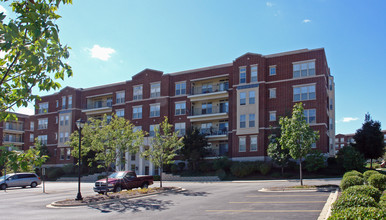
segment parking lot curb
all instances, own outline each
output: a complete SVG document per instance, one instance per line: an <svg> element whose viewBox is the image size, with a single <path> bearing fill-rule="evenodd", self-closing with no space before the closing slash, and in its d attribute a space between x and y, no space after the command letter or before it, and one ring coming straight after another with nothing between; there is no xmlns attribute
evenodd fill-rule
<svg viewBox="0 0 386 220"><path fill-rule="evenodd" d="M53 202L47 205L46 207L49 208L70 208L86 206L93 205L101 204L106 203L119 201L123 200L127 200L145 197L147 197L159 194L170 192L181 192L186 190L180 187L176 187L176 189L172 189L160 192L156 192L147 194L133 195L135 196L125 198L121 198L106 200L95 202L88 203L74 204L63 204L57 203L60 201Z"/></svg>
<svg viewBox="0 0 386 220"><path fill-rule="evenodd" d="M335 192L331 193L324 207L323 208L321 213L319 217L318 216L318 220L324 220L328 219L328 218L331 214L331 208L332 204L336 201L338 194L339 189L336 189Z"/></svg>

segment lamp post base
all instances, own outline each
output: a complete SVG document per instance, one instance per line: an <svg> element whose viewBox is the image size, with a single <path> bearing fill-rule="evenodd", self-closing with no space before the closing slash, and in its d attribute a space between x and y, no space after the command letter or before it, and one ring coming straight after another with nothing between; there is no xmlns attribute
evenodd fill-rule
<svg viewBox="0 0 386 220"><path fill-rule="evenodd" d="M79 191L76 198L74 199L78 201L80 200L84 200L83 199L80 192Z"/></svg>

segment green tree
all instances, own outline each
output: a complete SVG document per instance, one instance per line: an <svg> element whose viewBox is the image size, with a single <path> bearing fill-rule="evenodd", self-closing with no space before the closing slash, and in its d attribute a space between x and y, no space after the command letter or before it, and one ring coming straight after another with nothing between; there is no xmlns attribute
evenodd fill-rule
<svg viewBox="0 0 386 220"><path fill-rule="evenodd" d="M5 119L16 118L14 114L7 113L15 107L26 106L31 102L40 97L32 94L32 89L37 86L40 91L48 91L51 89L58 89L61 85L56 80L72 76L72 70L70 66L62 61L69 57L69 50L70 48L61 44L58 36L59 28L55 21L61 17L57 13L58 8L61 3L66 4L72 3L72 0L15 0L10 3L10 6L16 15L16 19L6 19L4 12L0 13L0 49L4 54L0 59L0 120ZM2 2L6 2L9 0L0 0Z"/></svg>
<svg viewBox="0 0 386 220"><path fill-rule="evenodd" d="M305 158L305 167L307 171L311 172L315 172L320 169L326 167L326 159L324 155L318 150L312 150Z"/></svg>
<svg viewBox="0 0 386 220"><path fill-rule="evenodd" d="M354 170L363 171L364 167L366 161L363 155L352 146L348 145L339 150L337 154L337 163L341 166L347 171Z"/></svg>
<svg viewBox="0 0 386 220"><path fill-rule="evenodd" d="M86 124L82 130L83 134L82 140L85 139L82 143L81 149L82 149L81 155L85 156L91 151L95 151L95 157L93 158L89 158L89 165L92 164L90 159L94 161L98 161L98 168L104 168L107 174L106 182L108 182L108 170L113 164L120 165L123 161L121 160L125 152L135 153L139 151L139 146L142 145L144 135L142 131L134 131L134 125L129 121L115 115L114 114L110 122L106 114L102 119L104 120L90 119L88 124ZM78 158L78 140L77 131L71 135L69 144L74 148L72 155L76 158Z"/></svg>
<svg viewBox="0 0 386 220"><path fill-rule="evenodd" d="M293 108L292 117L281 117L279 122L281 129L281 136L278 140L283 149L288 149L290 154L292 158L299 161L299 173L301 185L303 185L302 170L302 161L305 156L309 153L311 149L311 145L316 142L319 138L318 132L311 129L309 125L305 120L304 111L302 103L296 103Z"/></svg>
<svg viewBox="0 0 386 220"><path fill-rule="evenodd" d="M198 163L209 153L207 148L208 144L207 140L203 134L200 134L199 130L196 128L192 128L188 129L185 136L184 135L183 144L184 144L180 152L185 160L187 160L191 166L192 170L196 171L198 168Z"/></svg>
<svg viewBox="0 0 386 220"><path fill-rule="evenodd" d="M159 126L155 127L155 135L152 140L152 144L149 149L145 150L142 154L142 156L147 157L156 167L160 167L161 172L160 175L160 187L162 187L162 179L163 165L170 164L174 163L174 157L177 156L177 151L183 147L183 137L178 137L178 132L173 132L172 125L168 123L168 119L166 116L164 120Z"/></svg>
<svg viewBox="0 0 386 220"><path fill-rule="evenodd" d="M287 148L282 148L278 140L281 136L281 132L279 128L272 130L272 134L270 134L268 138L270 142L268 146L267 153L270 158L271 156L271 158L273 162L281 167L281 174L283 177L284 173L284 169L288 164L291 157Z"/></svg>
<svg viewBox="0 0 386 220"><path fill-rule="evenodd" d="M378 121L373 121L368 113L365 115L365 121L360 129L357 130L354 136L355 143L353 145L358 151L364 155L365 159L370 159L371 161L370 168L372 168L372 160L382 157L385 151L384 139L384 135L381 131L381 123Z"/></svg>

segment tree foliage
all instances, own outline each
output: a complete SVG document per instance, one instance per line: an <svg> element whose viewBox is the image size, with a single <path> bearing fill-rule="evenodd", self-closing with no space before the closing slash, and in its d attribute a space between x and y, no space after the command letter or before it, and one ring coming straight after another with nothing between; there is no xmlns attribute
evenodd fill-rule
<svg viewBox="0 0 386 220"><path fill-rule="evenodd" d="M174 163L174 159L177 155L177 151L183 147L183 137L178 137L178 132L173 132L172 125L168 123L168 119L166 116L164 120L159 126L155 127L155 135L152 140L152 144L149 148L142 153L142 156L147 157L156 167L160 167L161 171L160 180L160 187L162 187L162 179L163 165L168 164Z"/></svg>
<svg viewBox="0 0 386 220"><path fill-rule="evenodd" d="M293 108L292 117L281 117L279 121L280 126L281 130L281 136L278 140L283 149L288 149L290 154L292 158L299 161L300 169L299 168L301 185L303 185L302 176L302 159L309 153L311 149L311 145L316 142L319 138L318 132L311 129L309 125L305 120L304 111L302 103L296 103Z"/></svg>
<svg viewBox="0 0 386 220"><path fill-rule="evenodd" d="M192 170L196 171L198 168L198 164L205 156L209 154L208 150L207 148L208 144L207 140L203 134L200 134L200 131L196 128L192 128L188 129L185 136L184 135L183 144L184 144L180 151L184 159L188 161L191 166Z"/></svg>
<svg viewBox="0 0 386 220"><path fill-rule="evenodd" d="M32 89L37 86L40 91L48 91L51 89L57 89L61 86L56 80L72 76L72 68L67 64L62 61L69 58L69 47L62 45L59 39L59 28L55 21L61 17L57 13L58 8L61 3L66 4L72 3L72 0L20 0L11 2L10 6L16 15L16 19L8 19L3 11L0 14L0 49L3 53L0 57L0 119L16 117L15 115L6 113L15 107L26 106L32 101L40 97L32 94ZM7 0L0 0L2 2L7 2Z"/></svg>
<svg viewBox="0 0 386 220"><path fill-rule="evenodd" d="M276 129L272 130L272 134L270 134L268 138L270 142L268 146L267 153L270 158L271 156L271 158L273 162L281 167L281 173L283 176L284 172L284 167L286 167L291 157L289 153L289 149L287 148L282 148L278 140L281 136L281 132L280 127Z"/></svg>
<svg viewBox="0 0 386 220"><path fill-rule="evenodd" d="M378 121L374 121L371 119L369 114L366 114L365 121L360 129L357 130L354 136L355 143L353 145L358 151L364 155L365 159L371 159L371 169L372 167L372 159L377 159L383 156L384 152L385 152L384 137L383 133L381 131L381 123Z"/></svg>
<svg viewBox="0 0 386 220"><path fill-rule="evenodd" d="M355 170L363 170L366 160L365 160L363 155L358 151L350 145L348 145L339 150L337 154L337 160L338 164L342 166L346 171Z"/></svg>

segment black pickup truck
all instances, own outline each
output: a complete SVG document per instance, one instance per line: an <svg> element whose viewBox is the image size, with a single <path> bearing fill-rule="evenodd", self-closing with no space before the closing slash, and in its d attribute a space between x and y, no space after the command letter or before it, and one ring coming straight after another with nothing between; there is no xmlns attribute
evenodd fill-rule
<svg viewBox="0 0 386 220"><path fill-rule="evenodd" d="M124 189L128 189L127 190L139 187L143 188L147 188L148 186L153 184L153 177L151 176L137 176L135 172L133 171L121 171L113 173L107 177L107 182L106 179L101 179L95 182L94 191L100 194L102 194L106 192L118 192Z"/></svg>

